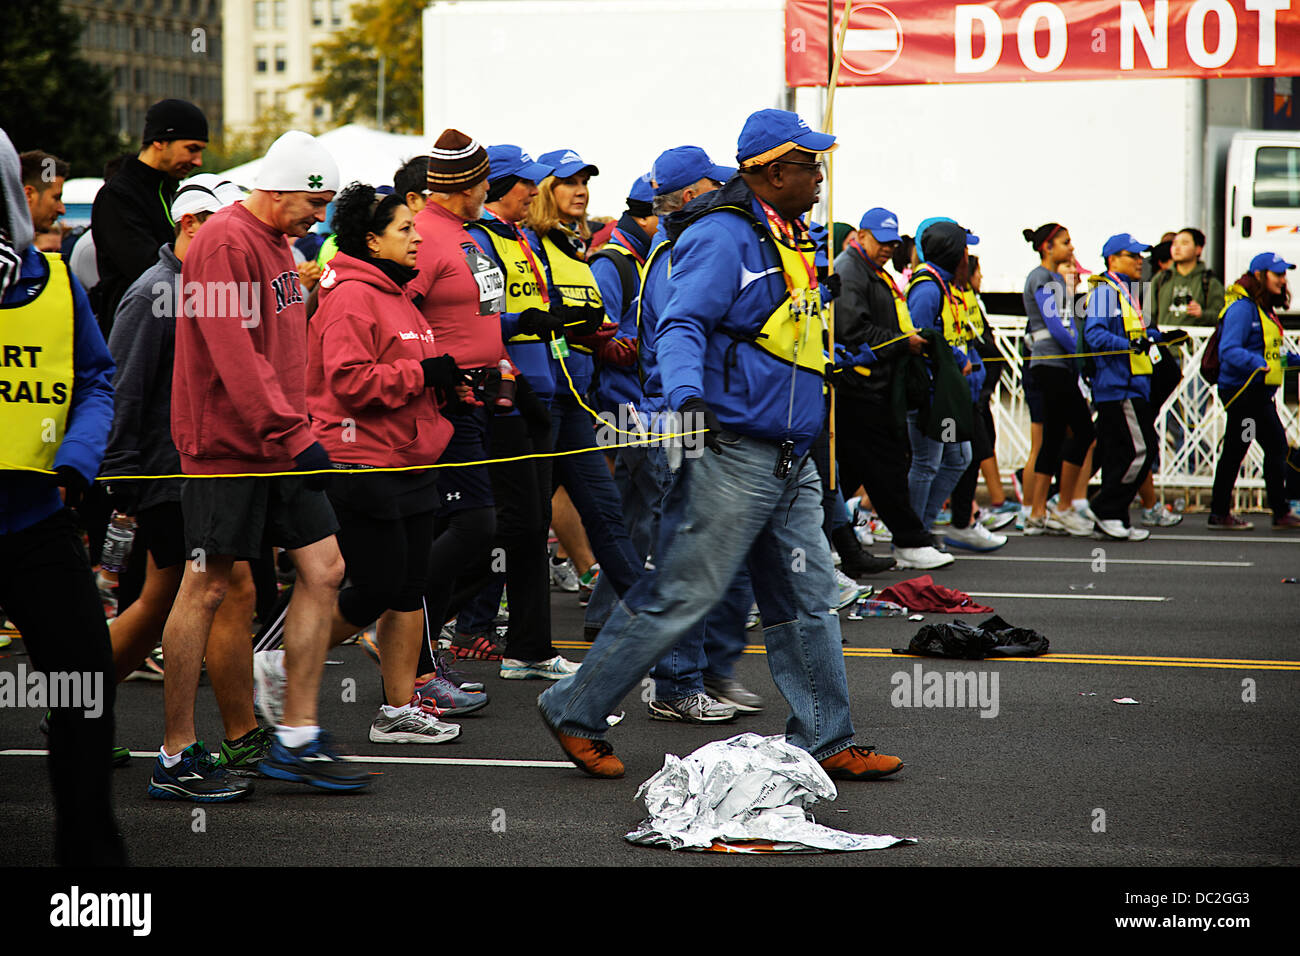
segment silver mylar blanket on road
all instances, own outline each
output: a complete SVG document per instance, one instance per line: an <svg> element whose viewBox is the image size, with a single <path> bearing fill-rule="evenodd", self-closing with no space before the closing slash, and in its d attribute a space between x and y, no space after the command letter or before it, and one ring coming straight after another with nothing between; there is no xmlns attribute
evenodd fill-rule
<svg viewBox="0 0 1300 956"><path fill-rule="evenodd" d="M642 800L650 816L625 838L636 844L684 849L706 849L716 841L767 841L779 845L772 849L795 852L874 850L917 841L911 838L853 834L818 825L806 808L820 800L835 801L837 788L817 762L806 752L785 742L785 737L747 733L706 745L684 758L666 754L663 768L641 785L635 797Z"/></svg>

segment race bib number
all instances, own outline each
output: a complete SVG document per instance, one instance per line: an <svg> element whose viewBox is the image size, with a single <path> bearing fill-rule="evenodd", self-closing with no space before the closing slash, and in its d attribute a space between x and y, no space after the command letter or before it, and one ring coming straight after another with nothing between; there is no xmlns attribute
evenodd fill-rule
<svg viewBox="0 0 1300 956"><path fill-rule="evenodd" d="M1148 355L1153 366L1160 363L1162 356L1157 345L1152 344L1149 349Z"/></svg>
<svg viewBox="0 0 1300 956"><path fill-rule="evenodd" d="M505 280L502 272L493 261L472 244L463 244L467 264L479 290L479 316L499 313L505 309Z"/></svg>
<svg viewBox="0 0 1300 956"><path fill-rule="evenodd" d="M568 342L562 337L551 340L550 345L550 350L554 358L558 360L567 358L569 354Z"/></svg>

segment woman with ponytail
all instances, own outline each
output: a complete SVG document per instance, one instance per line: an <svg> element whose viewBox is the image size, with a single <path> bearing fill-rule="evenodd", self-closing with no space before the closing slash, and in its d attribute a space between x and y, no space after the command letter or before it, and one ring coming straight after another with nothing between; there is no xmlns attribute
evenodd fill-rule
<svg viewBox="0 0 1300 956"><path fill-rule="evenodd" d="M1050 533L1088 536L1092 529L1091 523L1068 506L1048 514L1047 500L1053 474L1061 470L1062 501L1067 501L1095 435L1090 409L1078 386L1077 336L1073 318L1073 299L1059 270L1074 262L1074 250L1068 230L1058 223L1047 223L1034 230L1026 229L1022 233L1040 257L1040 264L1027 275L1023 295L1027 316L1026 337L1027 353L1024 388L1031 419L1031 451L1024 473L1025 501L1030 510L1025 535Z"/></svg>

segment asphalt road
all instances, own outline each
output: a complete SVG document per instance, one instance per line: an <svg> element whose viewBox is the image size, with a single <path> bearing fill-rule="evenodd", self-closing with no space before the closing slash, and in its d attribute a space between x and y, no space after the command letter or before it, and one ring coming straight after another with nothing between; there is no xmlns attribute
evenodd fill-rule
<svg viewBox="0 0 1300 956"><path fill-rule="evenodd" d="M487 663L465 665L488 684L491 705L462 721L462 735L452 744L422 747L373 745L365 737L378 700L378 671L355 645L332 651L322 699L322 719L347 753L388 759L370 792L339 797L265 779L242 804L206 807L206 832L193 832L193 805L155 802L144 794L153 759L141 755L114 775L116 810L134 864L204 866L410 864L435 860L439 866L822 866L1121 865L1152 867L1294 865L1300 861L1300 824L1295 783L1300 754L1300 586L1280 579L1300 576L1300 537L1271 533L1264 518L1251 534L1210 536L1201 517L1190 516L1183 527L1164 530L1142 545L1016 536L996 556L962 557L935 580L978 595L1011 623L1036 629L1051 639L1052 653L1040 659L962 662L892 656L921 625L904 619L842 620L857 740L903 758L906 769L885 781L841 784L837 801L814 808L817 821L846 831L914 837L919 843L876 852L789 857L678 853L630 846L622 837L644 816L633 795L669 753L683 754L737 732L781 733L785 716L757 637L738 665L738 678L768 701L767 711L723 726L701 727L651 721L637 690L623 702L628 718L609 735L629 774L622 781L589 780L563 760L533 709L542 682L501 682ZM36 711L3 707L0 711L0 834L0 865L43 866L52 860L50 800L43 758L13 751L44 747ZM997 716L981 717L978 709L892 707L893 674L910 675L918 662L925 671L973 671L998 675ZM162 685L131 681L119 688L117 739L137 752L155 752L161 740ZM581 659L581 612L573 594L553 593L554 633L567 657ZM209 688L199 698L199 730L211 744L222 732ZM0 670L26 660L20 640L0 653ZM339 689L349 676L357 681L358 703L344 703ZM870 580L879 588L917 572L892 572ZM545 761L545 766L459 763L504 760ZM1106 571L1094 571L1094 548L1105 548Z"/></svg>

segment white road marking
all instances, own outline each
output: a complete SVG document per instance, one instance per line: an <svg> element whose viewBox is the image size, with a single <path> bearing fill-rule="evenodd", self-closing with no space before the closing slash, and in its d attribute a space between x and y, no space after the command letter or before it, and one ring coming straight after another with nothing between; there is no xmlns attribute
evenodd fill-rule
<svg viewBox="0 0 1300 956"><path fill-rule="evenodd" d="M972 597L1004 598L1048 599L1147 602L1162 602L1168 599L1160 596L1120 595L1097 595L1038 593L986 592L972 591L967 593Z"/></svg>
<svg viewBox="0 0 1300 956"><path fill-rule="evenodd" d="M1209 567L1253 567L1255 562L1245 561L1210 561L1114 558L1106 557L1106 563L1111 564L1165 566ZM1091 564L1095 559L1088 557L1046 557L976 554L962 554L962 560L1006 561L1011 562L1068 563Z"/></svg>
<svg viewBox="0 0 1300 956"><path fill-rule="evenodd" d="M396 757L388 757L361 755L341 755L341 759L358 763L386 765L428 765L483 766L550 768L574 768L573 764L567 761L556 761L474 758ZM48 749L10 749L0 751L0 756L48 756ZM158 750L149 751L131 751L132 758L157 758Z"/></svg>

